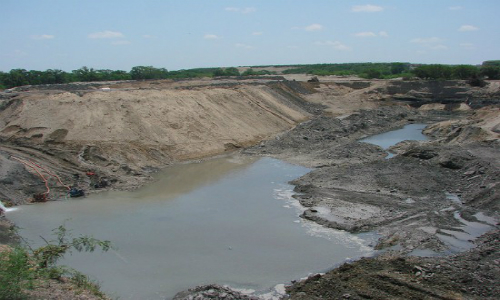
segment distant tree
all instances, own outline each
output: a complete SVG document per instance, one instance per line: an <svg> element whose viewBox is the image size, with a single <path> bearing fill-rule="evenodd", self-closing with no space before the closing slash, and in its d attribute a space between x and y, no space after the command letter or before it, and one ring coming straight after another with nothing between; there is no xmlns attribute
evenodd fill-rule
<svg viewBox="0 0 500 300"><path fill-rule="evenodd" d="M384 77L383 76L381 71L376 69L368 69L363 77L370 79L378 78L377 79Z"/></svg>
<svg viewBox="0 0 500 300"><path fill-rule="evenodd" d="M482 65L480 69L480 75L486 77L491 80L496 80L500 79L500 66L490 65Z"/></svg>
<svg viewBox="0 0 500 300"><path fill-rule="evenodd" d="M49 69L45 71L43 75L44 79L43 80L45 84L59 84L69 82L68 73L65 72L61 70L55 69Z"/></svg>
<svg viewBox="0 0 500 300"><path fill-rule="evenodd" d="M391 74L400 74L408 71L410 67L408 63L394 62L396 63L391 63L390 70Z"/></svg>
<svg viewBox="0 0 500 300"><path fill-rule="evenodd" d="M493 66L500 67L500 60L490 60L488 61L484 61L482 64L482 66Z"/></svg>
<svg viewBox="0 0 500 300"><path fill-rule="evenodd" d="M453 71L452 67L444 65L437 64L433 64L431 65L423 65L418 67L413 71L415 75L416 76L423 79L434 79L432 80L441 79L451 79L452 77L452 71Z"/></svg>
<svg viewBox="0 0 500 300"><path fill-rule="evenodd" d="M10 88L13 87L21 86L30 84L29 79L29 73L27 70L23 69L12 69L5 77L5 85Z"/></svg>
<svg viewBox="0 0 500 300"><path fill-rule="evenodd" d="M219 77L222 76L240 76L240 74L237 68L231 67L223 69L221 68L214 69L213 76Z"/></svg>
<svg viewBox="0 0 500 300"><path fill-rule="evenodd" d="M99 79L99 74L93 68L89 68L85 66L81 68L76 70L71 71L76 81L88 82L93 81L98 81Z"/></svg>
<svg viewBox="0 0 500 300"><path fill-rule="evenodd" d="M221 76L225 76L225 73L223 69L222 68L218 68L213 72L213 76L219 77Z"/></svg>
<svg viewBox="0 0 500 300"><path fill-rule="evenodd" d="M155 68L151 66L136 66L131 69L130 73L131 79L137 80L152 79L161 79L166 78L168 77L168 73L167 69L161 68Z"/></svg>
<svg viewBox="0 0 500 300"><path fill-rule="evenodd" d="M96 71L100 80L105 81L128 80L132 79L131 78L130 74L128 72L120 70L112 70L104 69L102 70L98 70Z"/></svg>
<svg viewBox="0 0 500 300"><path fill-rule="evenodd" d="M7 73L0 71L0 90L2 90L6 88L7 86L5 82L7 75Z"/></svg>
<svg viewBox="0 0 500 300"><path fill-rule="evenodd" d="M238 69L234 67L229 67L231 68L226 68L224 71L225 75L228 76L240 76L240 73Z"/></svg>
<svg viewBox="0 0 500 300"><path fill-rule="evenodd" d="M263 70L255 71L254 69L250 68L241 73L241 76L247 76L270 75L274 73L272 72L267 70Z"/></svg>
<svg viewBox="0 0 500 300"><path fill-rule="evenodd" d="M480 70L476 67L471 65L457 65L459 66L454 66L453 69L452 74L453 78L458 79L467 80L478 76Z"/></svg>
<svg viewBox="0 0 500 300"><path fill-rule="evenodd" d="M257 72L251 68L250 68L246 70L240 75L245 76L252 76L257 74Z"/></svg>

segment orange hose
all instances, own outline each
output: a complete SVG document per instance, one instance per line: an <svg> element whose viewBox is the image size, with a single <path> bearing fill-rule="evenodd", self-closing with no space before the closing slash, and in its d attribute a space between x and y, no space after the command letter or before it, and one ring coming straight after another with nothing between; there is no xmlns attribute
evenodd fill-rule
<svg viewBox="0 0 500 300"><path fill-rule="evenodd" d="M27 160L31 163L39 168L43 170L48 174L56 178L61 185L65 187L69 190L71 190L70 186L64 184L58 175L46 169L42 166L38 164L31 160Z"/></svg>
<svg viewBox="0 0 500 300"><path fill-rule="evenodd" d="M39 170L27 162L22 160L22 159L12 156L11 157L11 158L16 160L20 162L24 165L33 169L40 177L44 182L47 190L44 194L44 195L48 195L50 192L50 190L47 179L38 171Z"/></svg>

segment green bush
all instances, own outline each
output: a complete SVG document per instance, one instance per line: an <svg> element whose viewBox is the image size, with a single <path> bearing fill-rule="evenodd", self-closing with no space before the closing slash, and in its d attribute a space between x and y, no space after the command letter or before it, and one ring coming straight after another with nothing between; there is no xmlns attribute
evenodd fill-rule
<svg viewBox="0 0 500 300"><path fill-rule="evenodd" d="M33 280L36 276L35 267L30 262L30 257L28 251L19 247L13 249L0 252L0 299L4 300L13 299L24 299L23 289L32 288L33 284Z"/></svg>
<svg viewBox="0 0 500 300"><path fill-rule="evenodd" d="M77 238L71 237L68 231L63 225L52 231L57 238L50 241L46 241L47 245L34 249L27 247L18 247L0 252L0 300L5 300L26 299L25 290L34 288L34 281L41 282L51 279L59 279L64 276L69 277L76 286L91 291L95 296L104 297L104 294L99 290L99 285L93 282L86 276L74 270L68 269L63 266L56 266L57 261L66 254L74 250L79 251L92 252L99 247L104 251L108 251L111 247L110 241L103 241L87 236L81 236Z"/></svg>

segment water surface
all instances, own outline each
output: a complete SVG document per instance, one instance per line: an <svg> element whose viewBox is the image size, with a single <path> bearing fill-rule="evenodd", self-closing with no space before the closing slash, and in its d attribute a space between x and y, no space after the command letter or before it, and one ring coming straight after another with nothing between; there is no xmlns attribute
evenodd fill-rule
<svg viewBox="0 0 500 300"><path fill-rule="evenodd" d="M368 137L359 141L377 145L381 147L386 150L402 141L407 140L419 140L417 141L426 140L429 138L422 133L423 129L428 125L425 124L407 124L403 128ZM386 158L390 158L395 155L390 152Z"/></svg>
<svg viewBox="0 0 500 300"><path fill-rule="evenodd" d="M201 284L216 283L244 289L263 291L276 285L304 277L310 273L324 271L348 259L371 255L373 250L367 245L373 242L374 235L352 235L344 232L327 229L298 217L302 209L292 197L294 188L286 182L308 173L308 169L269 158L258 159L243 157L233 157L171 167L158 176L157 181L135 192L109 192L90 196L84 199L72 199L56 202L25 206L9 213L9 217L22 229L20 233L35 244L41 245L40 235L47 237L50 231L66 221L66 225L75 235L88 234L100 239L111 240L118 250L105 253L75 253L62 262L89 275L101 282L104 291L121 299L169 299L177 292Z"/></svg>

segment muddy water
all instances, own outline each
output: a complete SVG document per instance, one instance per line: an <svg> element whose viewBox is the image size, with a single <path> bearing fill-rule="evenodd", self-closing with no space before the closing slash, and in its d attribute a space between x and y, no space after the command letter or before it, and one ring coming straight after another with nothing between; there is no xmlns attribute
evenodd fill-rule
<svg viewBox="0 0 500 300"><path fill-rule="evenodd" d="M74 254L62 262L87 274L102 283L103 290L122 299L169 299L177 292L197 285L212 283L225 284L235 288L265 291L279 284L304 277L310 273L324 271L348 259L371 255L374 251L368 246L375 238L374 234L354 235L343 232L324 229L318 225L303 220L298 217L302 210L296 201L291 197L293 188L287 182L305 174L308 169L267 158L231 157L172 167L159 175L156 182L134 192L112 192L90 196L84 199L70 199L58 202L25 206L9 213L9 217L22 228L21 234L36 244L41 244L40 235L49 236L51 230L66 221L66 225L75 235L88 234L100 239L111 240L118 250L106 253Z"/></svg>
<svg viewBox="0 0 500 300"><path fill-rule="evenodd" d="M409 124L400 129L376 135L361 140L359 141L377 145L381 147L386 150L391 147L402 141L407 140L428 140L427 136L422 133L422 130L428 125L424 124ZM390 158L395 155L389 152L386 158Z"/></svg>

